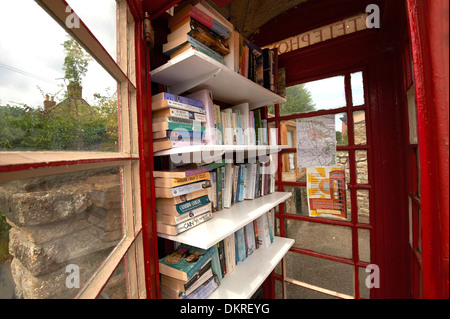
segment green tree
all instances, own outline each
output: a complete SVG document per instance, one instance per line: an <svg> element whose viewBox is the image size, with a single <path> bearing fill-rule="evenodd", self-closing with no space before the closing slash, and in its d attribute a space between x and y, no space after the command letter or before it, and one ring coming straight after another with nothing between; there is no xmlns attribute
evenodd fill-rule
<svg viewBox="0 0 450 319"><path fill-rule="evenodd" d="M314 101L313 100L311 94L307 88L305 88L305 84L300 84L292 86L286 88L286 98L287 102L280 105L280 115L283 116L294 114L304 113L314 111L316 110ZM269 113L274 114L274 107L269 105Z"/></svg>
<svg viewBox="0 0 450 319"><path fill-rule="evenodd" d="M92 59L74 39L68 36L68 40L65 41L62 45L64 49L65 55L64 63L62 68L65 73L64 78L69 81L69 86L80 86L82 82L82 78L85 76L88 69L88 64Z"/></svg>

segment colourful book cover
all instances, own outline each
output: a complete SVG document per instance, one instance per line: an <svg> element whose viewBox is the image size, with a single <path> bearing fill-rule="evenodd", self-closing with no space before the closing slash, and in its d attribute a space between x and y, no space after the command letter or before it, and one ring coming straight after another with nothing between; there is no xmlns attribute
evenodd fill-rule
<svg viewBox="0 0 450 319"><path fill-rule="evenodd" d="M182 244L178 249L169 255L164 257L159 260L159 267L160 273L168 276L187 281L191 279L204 264L211 258L214 253L214 248L212 247L206 250Z"/></svg>

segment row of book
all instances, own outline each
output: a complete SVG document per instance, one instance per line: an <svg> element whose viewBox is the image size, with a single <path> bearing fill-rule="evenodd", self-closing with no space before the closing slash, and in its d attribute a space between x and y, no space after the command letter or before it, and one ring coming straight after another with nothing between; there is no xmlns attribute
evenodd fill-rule
<svg viewBox="0 0 450 319"><path fill-rule="evenodd" d="M273 244L274 228L274 209L273 209L224 239L207 250L202 249L183 244L179 245L173 252L159 260L159 268L161 276L161 297L164 299L205 299L218 287L223 279L234 271L239 262L243 262L258 249L262 247L269 247Z"/></svg>
<svg viewBox="0 0 450 319"><path fill-rule="evenodd" d="M268 126L267 120L263 118L261 109L249 110L249 103L244 103L221 110L219 106L213 102L212 92L206 88L185 96L180 96L164 92L152 96L152 132L155 152L173 148L194 145L264 145L277 144L276 134L271 134L269 142Z"/></svg>
<svg viewBox="0 0 450 319"><path fill-rule="evenodd" d="M270 90L276 92L275 73L275 55L273 51L267 48L262 49L253 44L242 36L239 32L235 30L234 26L214 9L204 1L195 5L189 4L175 7L175 13L168 21L168 25L170 32L167 37L167 41L163 46L163 53L172 59L188 51L196 51L201 52L218 61L234 71Z"/></svg>
<svg viewBox="0 0 450 319"><path fill-rule="evenodd" d="M213 217L212 213L231 207L235 203L267 195L275 191L275 176L271 171L270 162L264 163L259 162L240 164L227 163L223 161L196 167L192 166L163 171L154 171L154 176L157 218L157 232L175 236L200 224L207 221Z"/></svg>

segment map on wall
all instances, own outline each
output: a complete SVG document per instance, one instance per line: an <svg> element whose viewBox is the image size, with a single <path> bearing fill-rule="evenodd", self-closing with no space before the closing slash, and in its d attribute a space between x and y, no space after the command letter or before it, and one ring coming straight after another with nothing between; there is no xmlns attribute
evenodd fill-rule
<svg viewBox="0 0 450 319"><path fill-rule="evenodd" d="M336 141L335 118L335 114L326 115L306 118L301 119L297 119L297 161L298 167L319 167L336 165Z"/></svg>

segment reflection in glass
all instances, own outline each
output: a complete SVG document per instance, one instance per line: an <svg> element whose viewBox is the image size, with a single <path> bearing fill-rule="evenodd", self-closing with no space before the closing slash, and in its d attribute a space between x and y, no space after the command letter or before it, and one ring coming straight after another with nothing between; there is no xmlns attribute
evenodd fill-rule
<svg viewBox="0 0 450 319"><path fill-rule="evenodd" d="M351 84L352 94L353 106L357 106L362 105L365 103L364 94L364 87L363 82L362 71L354 73L351 74Z"/></svg>
<svg viewBox="0 0 450 319"><path fill-rule="evenodd" d="M282 161L282 180L289 182L306 182L306 168L298 168L296 164L297 162L297 153L284 153L281 155Z"/></svg>
<svg viewBox="0 0 450 319"><path fill-rule="evenodd" d="M336 114L335 118L336 138L336 145L341 146L347 146L348 144L347 114L348 113L338 113L340 114Z"/></svg>
<svg viewBox="0 0 450 319"><path fill-rule="evenodd" d="M32 178L0 184L0 209L12 227L9 231L9 252L13 257L11 264L11 273L16 285L15 290L20 298L36 298L40 299L55 298L73 298L87 282L124 236L123 228L120 181L121 171L120 167L114 167ZM73 275L66 280L69 274Z"/></svg>
<svg viewBox="0 0 450 319"><path fill-rule="evenodd" d="M308 208L307 195L306 187L302 186L284 186L284 192L291 192L292 196L286 200L285 205L285 214L294 214L306 216L309 216Z"/></svg>
<svg viewBox="0 0 450 319"><path fill-rule="evenodd" d="M329 78L291 86L286 89L286 96L287 102L280 105L280 112L282 116L287 115L311 112L313 111L327 109L334 109L346 106L345 90L344 81L344 76L336 76Z"/></svg>
<svg viewBox="0 0 450 319"><path fill-rule="evenodd" d="M0 151L43 151L47 150L86 151L118 151L117 82L34 1L19 2L21 1L6 2L2 1L0 5L0 30L11 30L1 34L0 56L2 56L0 78ZM22 21L33 21L33 36L29 37L30 25ZM15 54L10 54L13 47Z"/></svg>

